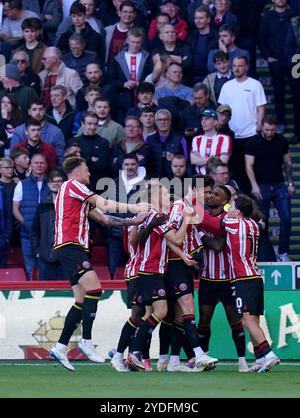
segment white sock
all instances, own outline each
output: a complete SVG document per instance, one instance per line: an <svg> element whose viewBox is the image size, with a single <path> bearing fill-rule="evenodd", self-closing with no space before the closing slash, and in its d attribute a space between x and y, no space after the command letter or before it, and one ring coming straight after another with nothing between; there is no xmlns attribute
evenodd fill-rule
<svg viewBox="0 0 300 418"><path fill-rule="evenodd" d="M113 357L114 359L123 360L123 353L116 352Z"/></svg>
<svg viewBox="0 0 300 418"><path fill-rule="evenodd" d="M239 363L246 363L246 358L244 357L239 357L238 359Z"/></svg>
<svg viewBox="0 0 300 418"><path fill-rule="evenodd" d="M58 342L57 342L55 346L59 351L66 351L67 349L67 345L62 344Z"/></svg>
<svg viewBox="0 0 300 418"><path fill-rule="evenodd" d="M203 354L204 356L204 353L202 349L200 348L202 347L195 347L194 349L193 347L194 354L195 352L195 357L197 358L202 356Z"/></svg>
<svg viewBox="0 0 300 418"><path fill-rule="evenodd" d="M167 354L163 355L159 355L159 362L164 362L168 360L169 360L169 355Z"/></svg>
<svg viewBox="0 0 300 418"><path fill-rule="evenodd" d="M171 355L169 361L170 364L173 365L179 365L180 363L180 358L179 356Z"/></svg>

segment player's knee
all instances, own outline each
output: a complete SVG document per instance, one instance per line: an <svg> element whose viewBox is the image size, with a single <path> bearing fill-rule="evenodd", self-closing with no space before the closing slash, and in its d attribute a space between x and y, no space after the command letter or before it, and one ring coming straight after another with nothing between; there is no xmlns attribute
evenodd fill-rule
<svg viewBox="0 0 300 418"><path fill-rule="evenodd" d="M168 310L167 309L167 305L162 305L158 307L154 310L155 317L156 316L159 320L163 320L167 315Z"/></svg>

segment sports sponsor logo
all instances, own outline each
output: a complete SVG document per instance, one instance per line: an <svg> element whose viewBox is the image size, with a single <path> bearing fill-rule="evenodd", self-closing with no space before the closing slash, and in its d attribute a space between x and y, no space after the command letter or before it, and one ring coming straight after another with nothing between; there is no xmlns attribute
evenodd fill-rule
<svg viewBox="0 0 300 418"><path fill-rule="evenodd" d="M179 288L181 291L186 291L187 289L187 285L184 283L180 283Z"/></svg>
<svg viewBox="0 0 300 418"><path fill-rule="evenodd" d="M83 267L87 269L88 267L89 269L91 265L89 261L84 261L82 264Z"/></svg>
<svg viewBox="0 0 300 418"><path fill-rule="evenodd" d="M159 289L158 291L158 295L162 297L163 297L167 294L166 293L164 289Z"/></svg>

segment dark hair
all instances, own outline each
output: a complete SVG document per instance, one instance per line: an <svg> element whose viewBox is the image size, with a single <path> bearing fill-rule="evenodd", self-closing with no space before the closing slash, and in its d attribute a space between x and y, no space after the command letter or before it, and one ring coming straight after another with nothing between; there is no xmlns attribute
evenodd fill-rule
<svg viewBox="0 0 300 418"><path fill-rule="evenodd" d="M42 27L40 19L33 17L32 18L28 18L24 19L21 25L22 30L27 29L31 29L37 31L42 29Z"/></svg>
<svg viewBox="0 0 300 418"><path fill-rule="evenodd" d="M29 108L33 105L39 105L45 107L43 101L39 98L33 98L31 102L30 103Z"/></svg>
<svg viewBox="0 0 300 418"><path fill-rule="evenodd" d="M31 118L28 118L25 122L25 129L26 129L30 126L37 126L41 127L41 123L35 119Z"/></svg>
<svg viewBox="0 0 300 418"><path fill-rule="evenodd" d="M98 97L94 100L93 105L94 106L96 102L104 102L108 103L109 107L110 105L110 99L109 99L105 97L101 96L99 97Z"/></svg>
<svg viewBox="0 0 300 418"><path fill-rule="evenodd" d="M79 147L80 149L80 147L79 143L74 140L75 141L70 141L65 145L64 150L65 151L74 146Z"/></svg>
<svg viewBox="0 0 300 418"><path fill-rule="evenodd" d="M155 92L155 88L153 84L145 81L138 85L137 90L136 89L137 94L142 93L151 92L153 95Z"/></svg>
<svg viewBox="0 0 300 418"><path fill-rule="evenodd" d="M98 122L99 118L98 116L95 112L89 111L84 111L82 114L81 118L81 122L84 123L85 123L85 119L88 117L91 117L97 119Z"/></svg>
<svg viewBox="0 0 300 418"><path fill-rule="evenodd" d="M168 17L169 23L170 21L171 20L169 15L168 14L164 12L161 12L157 14L156 17L156 21L158 17L161 16Z"/></svg>
<svg viewBox="0 0 300 418"><path fill-rule="evenodd" d="M200 174L196 174L191 177L192 184L192 188L195 188L197 185L199 179L203 180L204 183L204 187L209 187L209 186L213 187L214 183L214 180L209 176Z"/></svg>
<svg viewBox="0 0 300 418"><path fill-rule="evenodd" d="M262 124L266 124L264 123L271 125L277 125L277 120L275 116L273 115L265 115L262 120Z"/></svg>
<svg viewBox="0 0 300 418"><path fill-rule="evenodd" d="M73 3L70 9L70 13L69 11L70 17L73 14L86 14L86 10L85 6L78 1L77 1Z"/></svg>
<svg viewBox="0 0 300 418"><path fill-rule="evenodd" d="M155 109L153 107L149 106L146 106L141 109L141 114L144 113L151 113L155 114Z"/></svg>
<svg viewBox="0 0 300 418"><path fill-rule="evenodd" d="M10 156L10 158L14 160L18 158L19 156L24 155L28 155L26 156L30 157L29 151L25 148L22 147L18 148L17 148L11 151Z"/></svg>
<svg viewBox="0 0 300 418"><path fill-rule="evenodd" d="M101 94L101 90L99 86L95 85L88 85L84 90L84 95L86 95L90 92L92 91L96 91L100 94Z"/></svg>
<svg viewBox="0 0 300 418"><path fill-rule="evenodd" d="M224 52L225 51L218 50L213 56L213 62L216 63L218 61L229 61L229 54Z"/></svg>
<svg viewBox="0 0 300 418"><path fill-rule="evenodd" d="M22 123L22 118L20 109L16 99L12 94L6 93L2 96L1 101L2 102L3 97L7 97L10 100L12 108L12 110L10 116L10 120L9 120L13 127L15 127L21 123Z"/></svg>
<svg viewBox="0 0 300 418"><path fill-rule="evenodd" d="M48 176L48 180L49 182L54 181L52 180L56 177L61 177L64 181L65 179L65 175L61 170L57 169L53 169L53 171L52 169Z"/></svg>
<svg viewBox="0 0 300 418"><path fill-rule="evenodd" d="M230 200L232 196L230 191L226 186L222 185L217 185L213 187L218 188L220 188L225 194L227 198L226 204L227 203L230 201Z"/></svg>
<svg viewBox="0 0 300 418"><path fill-rule="evenodd" d="M246 218L250 217L255 207L254 202L249 196L245 195L239 195L235 200L235 207L241 212L243 216L248 217Z"/></svg>
<svg viewBox="0 0 300 418"><path fill-rule="evenodd" d="M138 164L139 162L137 155L134 153L127 153L123 158L123 162L126 159L132 159L136 161Z"/></svg>
<svg viewBox="0 0 300 418"><path fill-rule="evenodd" d="M122 11L122 9L126 6L132 7L137 14L137 10L135 5L132 1L128 0L126 0L122 2L120 6L120 11Z"/></svg>
<svg viewBox="0 0 300 418"><path fill-rule="evenodd" d="M212 15L209 7L205 5L200 5L202 6L197 7L194 12L194 17L197 12L202 12L206 13L207 17L210 17L211 19Z"/></svg>
<svg viewBox="0 0 300 418"><path fill-rule="evenodd" d="M222 32L228 32L231 36L236 37L236 35L237 35L235 30L233 29L231 25L227 24L223 24L219 29L219 33Z"/></svg>
<svg viewBox="0 0 300 418"><path fill-rule="evenodd" d="M84 163L86 163L86 162L83 158L75 156L70 156L65 159L63 163L63 169L67 176L70 175L73 171L75 169L79 167Z"/></svg>
<svg viewBox="0 0 300 418"><path fill-rule="evenodd" d="M22 10L23 6L22 4L22 0L6 0L2 3L9 3L9 7L12 9Z"/></svg>

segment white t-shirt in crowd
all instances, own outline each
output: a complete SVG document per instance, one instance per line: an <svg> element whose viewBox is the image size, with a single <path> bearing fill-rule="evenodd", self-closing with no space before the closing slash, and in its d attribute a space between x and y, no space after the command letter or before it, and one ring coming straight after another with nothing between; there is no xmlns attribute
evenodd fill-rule
<svg viewBox="0 0 300 418"><path fill-rule="evenodd" d="M22 181L19 181L16 186L14 190L13 201L18 202L19 202L22 200L23 196L23 190ZM39 192L39 202L37 203L40 203L40 194L42 187L43 183L42 181L38 181L37 184Z"/></svg>
<svg viewBox="0 0 300 418"><path fill-rule="evenodd" d="M218 101L221 104L226 104L230 106L232 110L232 116L228 126L235 132L235 138L244 138L256 135L257 119L257 107L267 104L266 98L262 84L258 81L250 77L248 77L245 81L239 82L235 79L226 82L222 87Z"/></svg>

